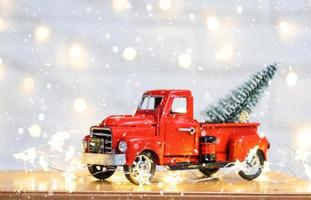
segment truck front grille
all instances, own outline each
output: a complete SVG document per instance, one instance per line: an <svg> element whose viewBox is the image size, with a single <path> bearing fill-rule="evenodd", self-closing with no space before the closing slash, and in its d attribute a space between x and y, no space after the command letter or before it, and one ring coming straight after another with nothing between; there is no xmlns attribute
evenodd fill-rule
<svg viewBox="0 0 311 200"><path fill-rule="evenodd" d="M92 127L90 131L92 132L90 134L92 137L90 141L89 148L91 153L104 153L111 154L112 152L112 134L110 129L108 128L96 127Z"/></svg>

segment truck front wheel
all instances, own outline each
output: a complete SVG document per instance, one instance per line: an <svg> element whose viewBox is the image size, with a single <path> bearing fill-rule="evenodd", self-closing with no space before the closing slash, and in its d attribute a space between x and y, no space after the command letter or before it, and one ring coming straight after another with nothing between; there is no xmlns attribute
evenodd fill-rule
<svg viewBox="0 0 311 200"><path fill-rule="evenodd" d="M97 165L88 165L88 169L92 176L100 180L104 180L112 176L114 173L117 167L115 166L111 166L107 167L109 166Z"/></svg>
<svg viewBox="0 0 311 200"><path fill-rule="evenodd" d="M264 163L264 159L263 155L260 151L256 151L258 152L248 161L249 160L245 160L243 165L242 166L243 170L242 168L239 172L239 175L243 178L247 180L252 180L256 178L261 174Z"/></svg>
<svg viewBox="0 0 311 200"><path fill-rule="evenodd" d="M138 185L149 184L155 173L156 167L155 159L152 153L150 152L143 152L137 156L134 161L132 165L128 165L124 166L124 172L127 179L132 183Z"/></svg>

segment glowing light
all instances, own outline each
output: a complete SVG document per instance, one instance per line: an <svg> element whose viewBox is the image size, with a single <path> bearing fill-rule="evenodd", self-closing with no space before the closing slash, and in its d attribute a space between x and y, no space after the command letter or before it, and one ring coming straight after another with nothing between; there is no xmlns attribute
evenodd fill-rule
<svg viewBox="0 0 311 200"><path fill-rule="evenodd" d="M18 128L18 134L22 135L24 133L24 129L22 128Z"/></svg>
<svg viewBox="0 0 311 200"><path fill-rule="evenodd" d="M0 57L0 80L3 79L3 78L5 74L5 68L3 64L2 65L2 60Z"/></svg>
<svg viewBox="0 0 311 200"><path fill-rule="evenodd" d="M0 32L5 31L7 29L7 25L5 21L0 17Z"/></svg>
<svg viewBox="0 0 311 200"><path fill-rule="evenodd" d="M28 148L28 149L24 151L19 153L13 154L13 156L17 159L23 160L24 162L28 162L28 161L32 164L34 164L34 160L35 161L37 157L37 153L36 148Z"/></svg>
<svg viewBox="0 0 311 200"><path fill-rule="evenodd" d="M178 63L182 68L186 68L185 69L190 67L192 63L192 58L187 54L183 54L179 56L178 59Z"/></svg>
<svg viewBox="0 0 311 200"><path fill-rule="evenodd" d="M147 11L151 12L152 10L153 9L151 4L147 4L146 9Z"/></svg>
<svg viewBox="0 0 311 200"><path fill-rule="evenodd" d="M38 119L41 121L42 121L46 118L45 117L43 113L41 113L38 115Z"/></svg>
<svg viewBox="0 0 311 200"><path fill-rule="evenodd" d="M296 84L298 80L298 76L294 71L290 71L290 73L289 71L286 77L286 81L289 86L293 86L296 85Z"/></svg>
<svg viewBox="0 0 311 200"><path fill-rule="evenodd" d="M206 24L208 28L209 29L213 31L217 30L219 27L219 23L220 25L218 18L214 16L211 16L207 18L206 23Z"/></svg>
<svg viewBox="0 0 311 200"><path fill-rule="evenodd" d="M119 11L123 11L128 9L129 8L129 4L128 0L112 0L112 6L114 10Z"/></svg>
<svg viewBox="0 0 311 200"><path fill-rule="evenodd" d="M49 27L45 26L40 26L36 28L35 33L35 37L38 42L44 42L48 41L48 40L50 37L50 31Z"/></svg>
<svg viewBox="0 0 311 200"><path fill-rule="evenodd" d="M125 48L123 52L123 56L125 60L131 61L135 59L137 55L137 51L132 47L129 47Z"/></svg>
<svg viewBox="0 0 311 200"><path fill-rule="evenodd" d="M41 134L41 129L39 125L38 124L34 124L28 129L30 136L35 137L39 137Z"/></svg>
<svg viewBox="0 0 311 200"><path fill-rule="evenodd" d="M172 5L171 0L160 0L159 5L160 9L164 11L170 10Z"/></svg>
<svg viewBox="0 0 311 200"><path fill-rule="evenodd" d="M298 133L297 142L297 146L299 151L304 150L308 150L310 148L311 142L311 128L305 128L299 131L301 132Z"/></svg>
<svg viewBox="0 0 311 200"><path fill-rule="evenodd" d="M232 58L233 54L233 50L234 50L232 46L226 46L222 48L221 47L220 51L215 54L215 58L218 60L228 60Z"/></svg>
<svg viewBox="0 0 311 200"><path fill-rule="evenodd" d="M285 21L281 21L279 24L280 31L284 33L288 33L290 31L290 27L289 23Z"/></svg>
<svg viewBox="0 0 311 200"><path fill-rule="evenodd" d="M63 148L65 144L65 140L70 138L69 134L66 132L57 132L56 134L52 135L51 139L48 142L48 143L52 149L53 150L60 152L63 152Z"/></svg>
<svg viewBox="0 0 311 200"><path fill-rule="evenodd" d="M49 167L48 163L45 158L46 157L40 156L39 159L39 164L43 169L44 171L48 171Z"/></svg>
<svg viewBox="0 0 311 200"><path fill-rule="evenodd" d="M77 70L81 70L80 71L85 69L87 64L88 59L88 55L87 52L81 45L77 44L72 44L74 45L70 46L68 53L69 53L69 63L71 67Z"/></svg>
<svg viewBox="0 0 311 200"><path fill-rule="evenodd" d="M33 89L34 87L34 79L30 77L26 78L25 78L22 83L22 85L24 89L29 91Z"/></svg>
<svg viewBox="0 0 311 200"><path fill-rule="evenodd" d="M70 47L69 52L69 53L72 58L79 58L81 56L82 52L82 50L80 46L78 45L74 45Z"/></svg>
<svg viewBox="0 0 311 200"><path fill-rule="evenodd" d="M243 7L242 6L238 6L236 9L236 11L239 15L240 14L243 12Z"/></svg>
<svg viewBox="0 0 311 200"><path fill-rule="evenodd" d="M80 98L76 99L75 98L73 105L76 112L83 112L86 108L86 103L84 99Z"/></svg>

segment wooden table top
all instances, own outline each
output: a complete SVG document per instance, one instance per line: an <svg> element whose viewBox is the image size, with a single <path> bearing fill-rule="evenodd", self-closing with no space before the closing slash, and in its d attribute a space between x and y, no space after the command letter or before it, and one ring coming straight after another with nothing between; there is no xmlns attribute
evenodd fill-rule
<svg viewBox="0 0 311 200"><path fill-rule="evenodd" d="M233 198L252 199L260 199L264 198L273 199L285 198L290 199L300 199L311 198L311 181L298 179L292 176L274 172L268 172L261 175L258 179L251 181L244 180L234 173L225 173L222 171L218 172L213 178L207 179L197 170L174 171L174 172L164 170L156 172L156 176L151 185L137 186L130 183L126 180L122 171L118 171L110 178L105 181L99 181L89 175L87 171L83 170L73 176L64 177L60 172L50 172L36 171L32 172L10 171L0 171L0 199L29 199L39 199L43 198L54 199L64 199L64 197L78 199L92 198L95 199L117 199L122 197L133 199L140 199L143 197L147 199L177 199L181 198L186 199L210 198L215 199L229 199Z"/></svg>

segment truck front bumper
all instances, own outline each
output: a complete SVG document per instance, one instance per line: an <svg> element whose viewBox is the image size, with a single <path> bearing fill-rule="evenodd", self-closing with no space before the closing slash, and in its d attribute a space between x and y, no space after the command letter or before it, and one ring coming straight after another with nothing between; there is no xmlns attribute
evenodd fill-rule
<svg viewBox="0 0 311 200"><path fill-rule="evenodd" d="M84 164L100 165L111 166L116 166L125 165L126 161L126 159L125 154L109 154L91 153L83 153L81 159Z"/></svg>

